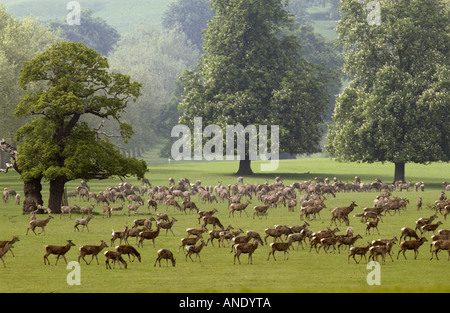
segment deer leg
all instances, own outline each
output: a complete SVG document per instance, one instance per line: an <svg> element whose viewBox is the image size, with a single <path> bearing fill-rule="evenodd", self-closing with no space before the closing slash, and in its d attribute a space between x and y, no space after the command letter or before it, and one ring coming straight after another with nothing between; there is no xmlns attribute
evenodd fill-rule
<svg viewBox="0 0 450 313"><path fill-rule="evenodd" d="M84 255L82 256L80 255L78 259L78 263L80 261L80 257L81 258L85 261L86 265L90 265L90 263L91 263L94 256L92 255L91 259L89 263L85 260L85 256Z"/></svg>

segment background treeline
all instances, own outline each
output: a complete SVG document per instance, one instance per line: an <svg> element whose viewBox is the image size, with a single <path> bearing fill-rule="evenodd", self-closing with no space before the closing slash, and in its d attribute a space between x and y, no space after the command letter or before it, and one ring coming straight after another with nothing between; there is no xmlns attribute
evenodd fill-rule
<svg viewBox="0 0 450 313"><path fill-rule="evenodd" d="M19 1L3 0L0 9L0 107L0 135L10 142L14 142L14 135L18 128L26 122L13 117L14 109L25 93L18 85L19 72L22 64L47 48L53 43L60 40L79 41L107 56L111 70L126 73L133 79L142 83L141 95L136 103L130 103L124 116L124 121L132 125L135 133L132 139L126 144L118 144L126 156L145 157L144 153L157 150L160 157L170 155L170 131L181 115L178 106L183 94L183 88L177 80L184 70L193 69L202 53L202 32L212 15L208 0L144 1L79 1L82 8L80 26L71 26L66 23L67 9L60 2L52 0L44 1ZM288 8L295 16L297 23L294 29L287 30L297 37L303 49L304 57L310 62L323 65L330 78L327 90L330 100L324 121L330 121L334 106L335 97L342 87L341 78L342 54L333 42L336 37L334 28L339 17L337 11L339 0L291 0ZM9 157L0 152L0 166L4 167ZM116 130L107 126L103 130L113 134ZM102 122L94 119L87 122L97 125ZM40 18L29 17L30 13Z"/></svg>

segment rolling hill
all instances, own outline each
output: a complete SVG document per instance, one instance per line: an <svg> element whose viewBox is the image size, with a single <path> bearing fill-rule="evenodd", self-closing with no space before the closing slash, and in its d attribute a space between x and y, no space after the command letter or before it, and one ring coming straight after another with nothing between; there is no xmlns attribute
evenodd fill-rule
<svg viewBox="0 0 450 313"><path fill-rule="evenodd" d="M145 22L151 24L159 24L162 16L169 4L176 0L131 0L127 1L113 0L79 0L82 9L92 8L94 16L98 16L104 19L121 33L129 31L136 25ZM38 18L44 22L50 20L64 20L69 12L66 8L69 1L53 0L0 0L0 4L5 4L8 12L15 15L20 18L32 15L33 17Z"/></svg>

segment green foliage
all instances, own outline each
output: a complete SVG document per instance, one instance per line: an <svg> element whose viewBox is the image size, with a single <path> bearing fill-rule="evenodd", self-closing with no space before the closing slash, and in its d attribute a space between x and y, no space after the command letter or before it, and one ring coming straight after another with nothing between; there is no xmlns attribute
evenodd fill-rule
<svg viewBox="0 0 450 313"><path fill-rule="evenodd" d="M26 18L19 20L10 15L6 10L5 5L0 5L0 107L2 114L0 113L1 137L6 139L12 141L17 130L28 119L19 119L14 118L13 113L16 105L25 94L18 84L19 77L22 64L46 49L52 44L59 40L58 34L45 27L41 26L39 22L32 18Z"/></svg>
<svg viewBox="0 0 450 313"><path fill-rule="evenodd" d="M36 115L35 119L21 128L17 133L19 157L17 163L22 172L22 178L26 180L43 176L50 181L58 179L65 181L76 179L104 179L114 175L125 176L132 174L142 178L146 170L145 162L124 158L117 149L109 140L107 135L99 129L90 129L86 123L79 122L82 116L88 114L105 119L113 119L119 123L118 131L123 139L131 138L132 127L120 121L122 113L130 100L135 100L140 94L140 83L132 82L129 76L109 72L107 59L94 50L79 43L60 42L24 64L20 78L20 84L25 90L32 82L43 82L45 87L33 92L28 92L17 107L15 112L16 116Z"/></svg>
<svg viewBox="0 0 450 313"><path fill-rule="evenodd" d="M186 35L175 30L160 29L146 25L141 25L132 32L122 37L115 50L108 58L111 68L115 71L127 73L134 79L142 83L142 94L136 102L128 104L127 111L122 118L134 127L135 135L124 148L145 150L157 141L159 136L163 134L167 137L167 129L163 132L160 124L166 119L173 120L178 114L176 110L164 111L163 104L169 101L176 87L176 81L183 71L194 66L199 54L196 48L187 40Z"/></svg>
<svg viewBox="0 0 450 313"><path fill-rule="evenodd" d="M357 1L342 1L341 13L342 17L338 27L339 39L344 48L345 62L344 70L351 79L350 84L338 98L332 124L328 137L328 151L339 160L361 161L365 162L388 161L396 163L446 161L450 160L450 127L447 120L450 115L450 71L448 53L450 48L449 11L445 1L440 0L424 1L381 1L381 26L369 26L366 19L368 13L364 5Z"/></svg>
<svg viewBox="0 0 450 313"><path fill-rule="evenodd" d="M310 144L305 137L300 137L301 133L309 129L314 136L310 137L314 143L317 136L317 125L320 121L327 100L322 88L325 79L320 70L304 59L300 53L300 47L294 36L281 34L283 30L290 29L293 25L293 18L285 9L285 2L278 0L256 1L243 1L239 0L227 1L217 0L211 2L212 11L216 14L209 22L204 35L204 52L195 71L186 71L180 78L185 87L186 95L179 106L185 112L180 120L181 124L191 125L195 116L203 117L203 124L216 124L223 127L227 124L258 125L280 125L280 146L282 150L292 152L311 152L317 150L317 146ZM311 110L315 111L307 118L301 114Z"/></svg>
<svg viewBox="0 0 450 313"><path fill-rule="evenodd" d="M186 34L187 37L201 52L203 43L201 32L207 27L207 22L213 15L210 8L209 0L179 0L170 4L162 19L162 26L169 29L178 29Z"/></svg>

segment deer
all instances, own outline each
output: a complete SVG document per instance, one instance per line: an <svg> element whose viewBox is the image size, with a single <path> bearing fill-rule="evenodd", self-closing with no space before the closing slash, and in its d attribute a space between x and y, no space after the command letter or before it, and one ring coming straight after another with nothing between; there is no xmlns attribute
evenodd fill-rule
<svg viewBox="0 0 450 313"><path fill-rule="evenodd" d="M188 255L192 262L193 260L191 256L191 255L195 253L196 255L196 261L198 256L199 259L201 263L201 259L199 254L202 250L205 245L206 247L206 243L201 238L201 244L198 246L193 245L191 246L186 247L186 252L187 250L186 257L186 262L187 260Z"/></svg>
<svg viewBox="0 0 450 313"><path fill-rule="evenodd" d="M410 237L408 238L411 239L414 237L417 240L419 240L419 238L416 232L416 231L411 228L407 227L403 227L402 229L401 227L401 234L400 239L401 241L403 236L406 241L406 237Z"/></svg>
<svg viewBox="0 0 450 313"><path fill-rule="evenodd" d="M192 212L190 211L195 210L197 214L199 211L199 210L194 202L190 201L183 201L182 204L184 213L185 211L186 213L186 208L189 208L189 212Z"/></svg>
<svg viewBox="0 0 450 313"><path fill-rule="evenodd" d="M330 224L331 226L334 220L334 222L337 227L336 220L337 218L340 222L341 224L341 219L343 219L348 227L349 222L348 218L348 214L353 211L353 210L357 205L353 200L352 203L347 207L335 207L331 212L332 217L331 218L331 222Z"/></svg>
<svg viewBox="0 0 450 313"><path fill-rule="evenodd" d="M248 263L252 264L252 255L257 248L258 247L258 243L261 242L262 244L262 241L258 240L256 240L252 243L244 243L236 244L234 247L235 251L234 260L234 264L235 264L236 257L241 265L240 258L240 254L244 253L248 253Z"/></svg>
<svg viewBox="0 0 450 313"><path fill-rule="evenodd" d="M169 229L172 233L174 237L175 236L173 230L171 229L177 219L176 220L173 216L170 222L159 222L155 223L161 228L166 230L166 237Z"/></svg>
<svg viewBox="0 0 450 313"><path fill-rule="evenodd" d="M103 248L107 248L109 246L102 240L101 239L101 243L99 246L93 245L84 245L79 247L80 254L78 258L78 262L80 262L80 257L84 260L87 265L90 265L94 257L96 258L98 266L99 262L97 257L98 253L100 253ZM89 263L85 260L85 255L92 255L91 259Z"/></svg>
<svg viewBox="0 0 450 313"><path fill-rule="evenodd" d="M140 241L139 239L138 248L139 246L143 247L143 242L145 239L149 240L151 239L153 243L153 247L155 247L155 239L159 234L160 230L160 226L161 225L157 224L157 228L154 232L153 230L147 231L143 231L139 233Z"/></svg>
<svg viewBox="0 0 450 313"><path fill-rule="evenodd" d="M113 268L115 268L115 265L116 261L120 261L119 266L121 267L120 263L122 263L123 264L125 269L127 268L127 264L125 260L122 257L120 252L114 251L105 251L104 254L106 258L105 262L106 266L106 269L111 269L111 267L109 263L109 260L113 260Z"/></svg>
<svg viewBox="0 0 450 313"><path fill-rule="evenodd" d="M223 225L222 225L217 217L211 216L203 216L203 221L204 219L203 226L205 229L207 224L212 224L214 230L217 225L221 230L225 230L224 229Z"/></svg>
<svg viewBox="0 0 450 313"><path fill-rule="evenodd" d="M229 218L231 214L232 214L234 218L234 211L239 211L240 213L240 218L243 210L244 211L248 218L248 213L245 211L248 205L252 203L248 200L247 201L245 204L239 203L233 203L230 205L230 209L229 216Z"/></svg>
<svg viewBox="0 0 450 313"><path fill-rule="evenodd" d="M128 226L125 226L125 227L124 231L116 231L112 230L111 244L111 248L113 246L116 239L120 239L119 245L120 244L121 244L123 239L124 241L126 237L128 232Z"/></svg>
<svg viewBox="0 0 450 313"><path fill-rule="evenodd" d="M4 267L5 269L6 267L6 265L3 259L3 257L13 246L10 242L6 242L6 244L1 248L0 249L0 259L2 260Z"/></svg>
<svg viewBox="0 0 450 313"><path fill-rule="evenodd" d="M178 254L180 250L182 247L184 251L184 247L188 245L194 245L202 238L201 235L197 235L196 237L189 237L183 238L181 239L181 243L179 247Z"/></svg>
<svg viewBox="0 0 450 313"><path fill-rule="evenodd" d="M378 255L382 255L383 264L385 264L386 253L387 255L388 253L391 258L392 263L393 262L392 255L391 257L390 250L391 250L394 243L392 242L394 241L390 241L385 245L373 246L369 248L370 256L369 255L369 260L372 258L375 262L375 257L377 261L378 259Z"/></svg>
<svg viewBox="0 0 450 313"><path fill-rule="evenodd" d="M156 267L156 263L159 262L159 267L161 267L161 259L166 259L166 264L168 267L168 260L171 260L173 268L174 266L175 268L176 260L173 255L173 254L170 250L166 249L161 249L157 251L157 257L154 264L154 267Z"/></svg>
<svg viewBox="0 0 450 313"><path fill-rule="evenodd" d="M44 265L48 264L46 263L47 261L49 266L50 264L50 260L49 262L48 257L50 254L54 254L58 256L57 257L55 264L56 266L61 255L63 257L67 265L67 259L66 261L65 255L70 249L71 247L76 245L70 240L67 240L67 244L64 246L48 245L44 246L46 253L44 256Z"/></svg>
<svg viewBox="0 0 450 313"><path fill-rule="evenodd" d="M266 216L266 220L267 218L267 210L269 209L269 205L265 205L267 206L254 206L254 208L253 208L255 212L253 214L253 219L255 219L255 215L259 217L260 214Z"/></svg>
<svg viewBox="0 0 450 313"><path fill-rule="evenodd" d="M349 249L348 260L348 265L349 263L350 257L352 256L356 263L359 264L362 259L363 255L365 259L367 262L366 254L369 250L371 246L369 242L368 245L364 247L352 247ZM359 255L361 256L359 262L355 260L355 255Z"/></svg>
<svg viewBox="0 0 450 313"><path fill-rule="evenodd" d="M429 241L424 237L422 237L418 240L405 240L400 243L400 249L398 253L397 258L398 259L400 253L402 252L405 259L407 259L405 254L406 250L414 250L414 255L415 255L414 259L417 259L418 253L418 249L424 242Z"/></svg>
<svg viewBox="0 0 450 313"><path fill-rule="evenodd" d="M288 256L287 259L289 259L289 254L287 250L289 250L290 247L292 242L290 241L285 243L283 242L274 242L270 244L271 250L268 255L267 261L269 261L270 257L271 254L276 262L275 256L274 255L275 251L282 251L284 252L283 256L283 260L285 260L285 256L287 252Z"/></svg>
<svg viewBox="0 0 450 313"><path fill-rule="evenodd" d="M419 229L419 231L422 227L423 226L427 224L431 224L433 220L437 218L437 214L433 214L435 215L432 215L428 218L420 218L416 221L416 225L415 230Z"/></svg>
<svg viewBox="0 0 450 313"><path fill-rule="evenodd" d="M8 241L0 241L0 249L5 247L9 242L10 246L9 250L13 256L14 257L15 257L13 251L12 253L13 244L18 241L20 241L18 237L13 235L12 240Z"/></svg>
<svg viewBox="0 0 450 313"><path fill-rule="evenodd" d="M219 211L218 210L214 208L213 210L209 211L198 211L198 215L197 220L198 218L198 222L200 225L200 219L205 216L211 216L215 213Z"/></svg>
<svg viewBox="0 0 450 313"><path fill-rule="evenodd" d="M138 214L138 210L140 206L140 204L129 204L128 207L128 216L130 216L130 211L133 211L135 215Z"/></svg>
<svg viewBox="0 0 450 313"><path fill-rule="evenodd" d="M283 235L283 229L278 228L276 229L267 228L266 230L265 228L265 233L266 235L264 239L264 242L267 246L267 239L269 236L274 237L274 243L278 237L279 238L282 242L281 236Z"/></svg>
<svg viewBox="0 0 450 313"><path fill-rule="evenodd" d="M90 205L92 206L82 207L80 210L82 214L82 218L84 218L84 214L92 215L93 210L95 206L96 205Z"/></svg>
<svg viewBox="0 0 450 313"><path fill-rule="evenodd" d="M379 220L377 217L375 221L367 221L366 224L366 234L369 234L370 236L370 229L373 228L377 230L378 234L380 234L378 228L378 224ZM373 232L374 234L374 231Z"/></svg>
<svg viewBox="0 0 450 313"><path fill-rule="evenodd" d="M93 217L93 215L87 215L89 216L85 219L76 219L75 221L74 230L75 232L75 229L79 232L78 226L81 225L83 226L82 231L83 233L85 226L87 229L89 233L89 231L88 224Z"/></svg>
<svg viewBox="0 0 450 313"><path fill-rule="evenodd" d="M102 218L104 218L106 212L107 218L111 218L111 212L112 210L110 206L108 205L103 205L102 210ZM123 209L123 204L122 207Z"/></svg>
<svg viewBox="0 0 450 313"><path fill-rule="evenodd" d="M36 236L35 228L37 227L39 227L41 228L41 232L39 233L40 235L43 231L45 235L45 227L51 219L53 219L54 218L50 215L48 215L48 216L46 219L42 220L32 220L29 222L29 226L27 230L26 235L28 235L28 231L31 229Z"/></svg>
<svg viewBox="0 0 450 313"><path fill-rule="evenodd" d="M447 250L448 252L448 260L450 260L450 240L435 240L437 241L433 241L430 246L430 251L432 247L434 247L432 251L431 252L431 256L430 260L434 259L433 258L433 254L437 255L436 256L436 259L439 260L438 255L437 253L441 250Z"/></svg>
<svg viewBox="0 0 450 313"><path fill-rule="evenodd" d="M130 245L118 245L120 246L116 246L115 249L116 251L122 254L127 254L130 262L131 262L135 262L134 261L136 257L140 263L141 261L141 256L139 252L132 246ZM133 255L133 260L131 261L130 256L131 255Z"/></svg>
<svg viewBox="0 0 450 313"><path fill-rule="evenodd" d="M435 224L426 224L422 226L420 230L421 230L422 234L423 234L428 231L432 231L434 235L436 230L440 225L444 224L440 221L439 221Z"/></svg>
<svg viewBox="0 0 450 313"><path fill-rule="evenodd" d="M211 240L211 243L214 247L213 240L216 239L220 239L220 233L224 230L216 230L212 229L214 230L209 231L209 239L207 241L207 245ZM228 225L226 229L228 231L234 228L230 225ZM220 245L219 246L220 248Z"/></svg>
<svg viewBox="0 0 450 313"><path fill-rule="evenodd" d="M76 208L81 209L77 206L76 205L72 206L62 206L61 209L60 219L64 216L65 219L65 214L67 213L69 214L69 218L71 218L71 214L73 210L78 209Z"/></svg>

